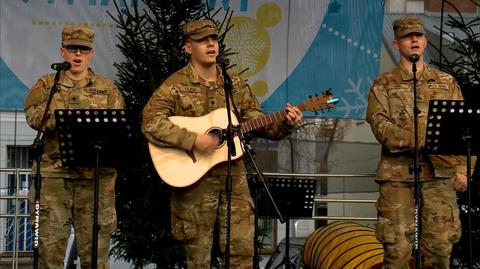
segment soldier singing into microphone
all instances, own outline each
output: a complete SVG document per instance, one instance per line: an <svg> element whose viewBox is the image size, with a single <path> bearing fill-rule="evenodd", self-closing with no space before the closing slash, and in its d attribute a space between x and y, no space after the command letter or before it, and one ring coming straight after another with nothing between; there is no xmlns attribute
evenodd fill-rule
<svg viewBox="0 0 480 269"><path fill-rule="evenodd" d="M58 91L53 91L55 73L48 74L41 77L29 91L25 100L25 110L27 123L34 129L42 131L46 137L42 150L41 162L34 165L33 174L37 173L35 167L40 165L41 177L40 200L39 269L63 269L65 252L70 232L71 226L74 226L75 236L82 269L91 268L91 259L94 204L94 167L80 167L76 169L71 169L62 166L54 114L54 109L119 109L125 107L123 97L112 81L96 74L88 66L94 54L93 48L94 30L86 26L67 25L63 28L60 53L65 62L58 64L52 64L52 68L59 72ZM99 185L99 204L98 221L99 227L97 268L109 268L110 235L116 230L115 189L116 172L114 168L105 168L101 167ZM53 93L52 101L48 111L46 124L43 128L41 124L48 98ZM32 184L30 195L32 203L35 189Z"/></svg>
<svg viewBox="0 0 480 269"><path fill-rule="evenodd" d="M366 117L375 136L382 146L381 157L376 178L380 188L380 196L377 201L378 219L376 230L377 237L384 245L384 268L393 269L408 268L408 263L411 256L415 235L415 222L414 175L408 170L413 161L415 151L413 103L413 61L416 65L418 121L418 147L423 153L429 100L434 99L462 100L463 96L457 83L451 75L435 69L424 62L424 52L427 45L426 34L422 19L415 17L403 17L393 23L394 38L392 46L400 52L400 60L397 67L379 76L370 88ZM449 268L452 245L460 239L461 229L455 191L465 191L467 186L466 161L463 157L430 155L422 153L419 160L423 165L419 175L419 188L422 200L421 207L421 237L420 244L422 268Z"/></svg>

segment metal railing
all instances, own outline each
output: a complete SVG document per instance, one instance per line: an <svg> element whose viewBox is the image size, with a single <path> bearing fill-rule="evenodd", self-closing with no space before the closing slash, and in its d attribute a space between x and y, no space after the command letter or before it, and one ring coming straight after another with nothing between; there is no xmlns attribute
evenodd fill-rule
<svg viewBox="0 0 480 269"><path fill-rule="evenodd" d="M28 212L21 212L19 205L23 202L28 203L28 191L22 183L20 179L25 179L25 175L30 176L31 169L16 169L0 168L0 227L6 227L7 219L13 219L10 229L7 229L7 233L13 231L12 263L12 269L20 268L18 266L19 251L19 246L18 241L20 225L18 220L30 218ZM345 180L356 179L364 180L369 179L374 179L375 174L335 174L321 173L317 174L303 173L263 173L268 178L308 179L322 180L335 179L341 179ZM374 204L376 200L367 199L325 198L316 196L314 202L320 204L336 203L369 204ZM376 217L338 216L319 216L314 213L311 219L318 220L340 220L363 221L375 221ZM14 189L6 184L8 175L14 175ZM0 241L0 255L3 255L7 245L6 239L5 242ZM3 212L7 207L7 203L2 201L13 201L9 204L14 210L10 212ZM7 238L6 234L1 234L0 238ZM23 252L29 253L32 251L24 251Z"/></svg>
<svg viewBox="0 0 480 269"><path fill-rule="evenodd" d="M30 169L0 168L0 227L5 227L5 234L0 234L0 255L3 256L7 253L12 253L7 257L11 258L12 263L11 268L16 269L19 265L19 253L23 252L28 253L32 252L28 248L28 242L31 242L31 233L25 232L30 229L28 223L29 215L27 211L28 199L28 185L21 184L26 180L27 183L30 175ZM20 248L19 243L21 234L24 243L22 248ZM8 177L13 176L13 180Z"/></svg>

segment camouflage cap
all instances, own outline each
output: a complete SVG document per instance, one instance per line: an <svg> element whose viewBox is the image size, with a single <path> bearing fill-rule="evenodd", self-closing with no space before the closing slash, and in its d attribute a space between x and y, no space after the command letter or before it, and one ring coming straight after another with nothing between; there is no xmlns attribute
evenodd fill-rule
<svg viewBox="0 0 480 269"><path fill-rule="evenodd" d="M403 17L398 19L393 22L393 28L395 36L395 38L403 37L404 36L411 33L420 33L425 34L424 24L422 19L417 17Z"/></svg>
<svg viewBox="0 0 480 269"><path fill-rule="evenodd" d="M211 20L207 19L201 19L203 20L199 20L193 21L188 23L183 26L184 38L190 38L196 40L198 40L208 36L218 36L218 32L217 32L215 23Z"/></svg>
<svg viewBox="0 0 480 269"><path fill-rule="evenodd" d="M67 25L63 27L62 36L62 46L77 45L86 46L93 49L93 41L95 32L92 28L88 26Z"/></svg>

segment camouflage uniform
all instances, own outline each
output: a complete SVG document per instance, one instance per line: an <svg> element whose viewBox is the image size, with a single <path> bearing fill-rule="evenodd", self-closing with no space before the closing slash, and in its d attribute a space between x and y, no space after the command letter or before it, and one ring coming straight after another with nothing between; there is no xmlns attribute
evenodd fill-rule
<svg viewBox="0 0 480 269"><path fill-rule="evenodd" d="M377 172L377 180L380 185L380 196L377 203L378 214L377 237L385 245L384 268L407 268L407 263L411 255L415 229L414 218L413 175L409 173L409 165L413 163L414 149L412 74L399 64L397 67L377 78L370 90L366 117L376 138L382 145L382 153ZM421 236L422 268L448 268L452 244L459 240L461 233L458 208L452 182L457 172L466 173L465 158L460 157L431 155L422 154L420 162L425 163L420 174L422 201L422 231ZM424 147L429 99L462 100L462 94L456 82L452 76L432 68L425 64L423 70L417 73L417 92L419 115L418 120L420 148Z"/></svg>
<svg viewBox="0 0 480 269"><path fill-rule="evenodd" d="M142 130L149 142L162 146L174 146L188 151L192 150L197 134L173 124L167 117L174 115L195 117L204 115L220 107L225 107L224 79L218 66L217 70L219 75L216 83L208 82L199 77L192 65L188 65L172 75L156 90L144 109ZM171 219L172 231L176 239L186 243L187 260L187 268L210 268L211 252L214 227L217 223L220 227L220 242L222 250L224 249L225 227L225 177L227 170L225 164L212 170L195 186L185 189L179 189L174 192L171 202ZM253 234L254 224L253 205L245 176L239 174L246 171L243 162L235 162L232 167L233 181L231 221L231 256L230 263L232 268L253 268ZM247 120L262 115L260 105L249 88L239 76L232 76L234 102L243 120ZM288 128L282 123L265 127L258 130L257 135L274 139L279 139L289 133Z"/></svg>
<svg viewBox="0 0 480 269"><path fill-rule="evenodd" d="M92 233L94 194L94 168L89 167L71 168L63 167L60 158L59 144L55 127L54 113L55 109L102 109L125 108L122 96L112 81L95 74L92 70L88 69L88 76L82 80L76 81L72 80L65 75L65 71L60 71L58 84L59 90L54 96L49 110L47 123L45 131L45 140L40 165L41 178L40 207L40 223L39 268L46 268L63 269L64 265L65 250L70 233L71 224L74 228L78 252L81 260L81 268L91 268ZM99 205L98 268L109 268L109 259L110 237L116 228L115 195L115 185L116 173L115 169L101 167L100 172ZM34 129L39 129L47 100L54 81L55 74L48 74L39 79L29 91L25 101L25 110L27 123ZM33 205L35 195L33 185L30 194L31 204ZM31 172L36 173L36 163ZM79 31L83 33L83 26Z"/></svg>

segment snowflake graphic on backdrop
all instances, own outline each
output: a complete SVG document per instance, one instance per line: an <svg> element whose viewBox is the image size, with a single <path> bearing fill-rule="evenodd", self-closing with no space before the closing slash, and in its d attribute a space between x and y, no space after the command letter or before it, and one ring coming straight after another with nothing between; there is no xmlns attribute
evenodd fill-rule
<svg viewBox="0 0 480 269"><path fill-rule="evenodd" d="M368 99L368 91L362 90L362 84L367 82L367 85L372 85L373 81L368 77L365 82L363 78L359 78L355 82L351 77L347 80L350 87L343 90L343 95L340 99L339 102L335 107L336 111L343 114L342 117L345 118L364 118L365 114L365 110L367 105Z"/></svg>
<svg viewBox="0 0 480 269"><path fill-rule="evenodd" d="M268 60L270 52L270 39L267 33L254 19L246 17L236 17L232 18L232 25L236 25L228 33L225 40L226 46L232 49L236 54L231 57L232 63L236 65L233 69L234 73L238 73L245 69L249 69L242 75L249 77L254 75L264 68Z"/></svg>

